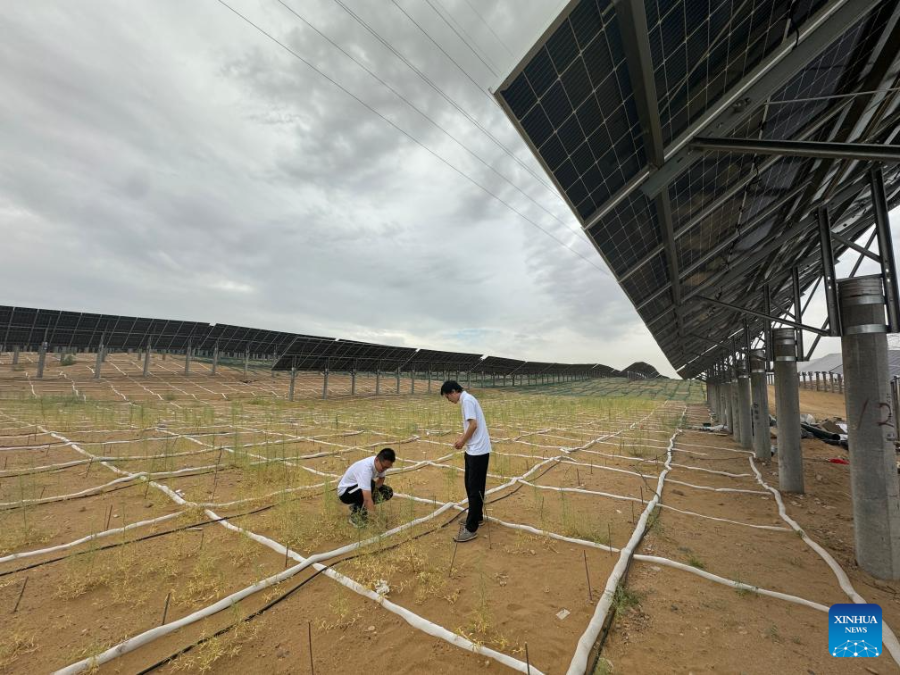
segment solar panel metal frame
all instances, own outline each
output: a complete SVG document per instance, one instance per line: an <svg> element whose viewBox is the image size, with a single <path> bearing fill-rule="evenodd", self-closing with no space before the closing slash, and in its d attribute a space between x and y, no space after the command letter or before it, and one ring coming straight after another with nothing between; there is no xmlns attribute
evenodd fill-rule
<svg viewBox="0 0 900 675"><path fill-rule="evenodd" d="M525 121L524 110L551 88L543 74L542 90L531 86L528 70L539 73L545 45L569 41L568 63L587 54L572 17L593 6L598 17L613 10L610 4L586 0L567 4L493 94L558 188L654 336L670 363L684 376L697 375L715 361L731 336L743 330L745 314L701 305L700 291L711 286L720 300L759 311L764 301L747 295L764 282L772 289L772 301L783 311L791 306L790 268L799 265L803 291L816 284L818 263L815 225L807 214L814 211L816 197L840 180L833 231L853 240L871 225L864 174L846 163L809 159L704 154L699 165L693 155L686 171L671 162L699 130L721 119L732 136L797 137L826 140L862 137L869 142L897 143L898 101L896 94L870 97L882 106L868 117L877 123L852 135L863 120L865 101L813 98L872 90L880 77L896 76L899 45L897 3L872 0L819 0L804 3L754 2L752 7L768 7L784 23L784 5L790 4L796 39L787 31L779 42L772 39L745 64L746 76L671 133L660 134L657 103L668 91L650 97L655 83L647 77L648 63L657 74L662 47L650 41L655 1L621 0L615 6L616 19L603 18L602 32L614 27L632 37L622 47L639 110L646 162L628 178L625 187L591 215L577 208L579 191L560 182L542 149L563 127L541 128ZM900 172L889 172L886 178L889 207L900 203ZM743 91L767 95L729 109ZM775 35L760 15L752 17L759 35ZM774 113L767 127L769 101L792 101ZM757 220L748 233L740 231L740 217ZM687 0L670 0L666 9L688 5ZM641 256L622 258L622 244ZM602 224L616 218L618 230L607 230ZM761 320L748 321L757 333L765 326ZM767 235L774 241L763 247L757 246ZM569 103L580 105L582 89ZM564 88L563 71L553 73ZM627 230L624 243L612 238ZM784 232L781 223L799 221ZM838 255L849 248L839 243L835 248ZM581 128L586 139L596 128ZM808 180L813 184L794 186L797 180ZM685 14L686 35L692 31ZM720 7L710 5L710 17ZM756 174L747 177L748 165Z"/></svg>

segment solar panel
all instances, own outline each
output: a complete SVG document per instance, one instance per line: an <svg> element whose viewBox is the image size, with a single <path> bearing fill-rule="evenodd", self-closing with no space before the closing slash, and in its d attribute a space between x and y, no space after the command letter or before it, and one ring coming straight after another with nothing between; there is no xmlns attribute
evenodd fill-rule
<svg viewBox="0 0 900 675"><path fill-rule="evenodd" d="M221 324L71 312L42 309L0 306L0 344L7 350L17 347L36 351L44 341L52 348L63 347L95 352L101 343L108 349L140 349L149 345L156 350L185 351L189 345L194 353L211 354L216 347L220 356L242 356L249 353L255 358L275 358L274 370L334 371L467 372L507 375L514 373L571 372L587 373L592 366L529 362L499 357L484 357L480 354L419 349Z"/></svg>
<svg viewBox="0 0 900 675"><path fill-rule="evenodd" d="M691 0L622 0L617 3L572 0L495 91L496 98L560 190L674 368L686 376L698 375L719 357L719 349L748 322L753 331L763 330L762 320L705 303L706 294L737 308L763 311L765 286L783 313L793 305L791 278L796 266L804 290L817 281L821 265L815 211L826 203L832 215L832 231L852 241L873 223L866 165L806 157L691 150L698 136L754 139L897 143L900 114L897 95L872 94L896 73L900 43L897 33L898 3L885 0L729 0L719 3ZM892 167L884 172L889 204L900 204L900 170ZM837 255L849 248L839 242Z"/></svg>

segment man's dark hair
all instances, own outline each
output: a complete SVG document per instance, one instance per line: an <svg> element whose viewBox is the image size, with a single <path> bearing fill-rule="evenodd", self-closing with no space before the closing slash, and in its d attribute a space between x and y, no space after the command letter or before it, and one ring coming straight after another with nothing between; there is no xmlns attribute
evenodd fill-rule
<svg viewBox="0 0 900 675"><path fill-rule="evenodd" d="M377 455L377 459L383 462L387 462L394 463L396 458L394 449L389 448L383 448Z"/></svg>
<svg viewBox="0 0 900 675"><path fill-rule="evenodd" d="M441 396L443 396L453 392L461 392L464 390L458 382L452 380L448 380L442 384L440 391Z"/></svg>

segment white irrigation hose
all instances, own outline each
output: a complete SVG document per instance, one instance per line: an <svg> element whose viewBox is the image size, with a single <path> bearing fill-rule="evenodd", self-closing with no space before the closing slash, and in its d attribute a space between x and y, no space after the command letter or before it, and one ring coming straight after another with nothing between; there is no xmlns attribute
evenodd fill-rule
<svg viewBox="0 0 900 675"><path fill-rule="evenodd" d="M649 517L659 501L659 495L662 491L666 475L669 471L672 457L671 449L674 445L674 441L680 430L676 430L670 438L665 466L658 479L657 490L643 511L628 543L620 552L619 558L609 577L594 614L579 641L567 671L568 675L582 675L588 670L588 659L601 631L618 586L627 568L628 561L642 537Z"/></svg>
<svg viewBox="0 0 900 675"><path fill-rule="evenodd" d="M688 487L696 489L716 492L733 493L740 493L769 496L768 491L751 490L747 489L725 488L716 488L709 486L698 485L673 479L668 479L669 483Z"/></svg>
<svg viewBox="0 0 900 675"><path fill-rule="evenodd" d="M724 476L732 478L743 478L745 477L752 478L753 474L736 474L728 472L709 469L680 464L673 464L670 466L677 468Z"/></svg>
<svg viewBox="0 0 900 675"><path fill-rule="evenodd" d="M64 501L102 491L109 487L126 482L132 481L148 475L142 472L119 478L102 485L92 487L75 493L31 499L25 499L13 502L6 502L0 503L0 507L4 508L9 507L16 507L31 504L41 504Z"/></svg>
<svg viewBox="0 0 900 675"><path fill-rule="evenodd" d="M645 503L641 498L579 488L571 488L536 484L518 478L519 483L538 489L601 496L619 500ZM759 529L775 531L792 531L788 528L777 526L759 525L712 516L681 509L661 503L659 507L683 514L705 519Z"/></svg>
<svg viewBox="0 0 900 675"><path fill-rule="evenodd" d="M796 596L766 589L718 576L704 570L663 557L641 554L635 554L633 559L666 566L692 573L705 579L731 587L738 590L745 590L762 595L787 601L827 613L830 609L827 606Z"/></svg>
<svg viewBox="0 0 900 675"><path fill-rule="evenodd" d="M799 533L804 542L808 545L821 557L834 573L842 589L855 604L867 604L866 600L856 592L846 573L832 556L822 547L808 536L798 523L788 516L780 492L767 484L756 466L754 457L750 456L749 462L758 482L775 496L781 518L793 529ZM887 622L882 620L882 641L896 663L900 667L900 643Z"/></svg>
<svg viewBox="0 0 900 675"><path fill-rule="evenodd" d="M123 533L130 530L144 527L177 518L185 512L179 511L156 518L133 523L120 527L92 534L70 542L46 548L24 552L11 554L4 557L0 557L0 564L15 560L37 556L72 548L87 542Z"/></svg>

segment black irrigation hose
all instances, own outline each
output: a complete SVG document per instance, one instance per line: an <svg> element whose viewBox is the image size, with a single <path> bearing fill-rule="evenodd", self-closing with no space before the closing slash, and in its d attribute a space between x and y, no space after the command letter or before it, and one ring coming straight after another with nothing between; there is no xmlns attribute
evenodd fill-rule
<svg viewBox="0 0 900 675"><path fill-rule="evenodd" d="M158 669L197 647L232 630L239 625L259 616L289 597L326 570L339 564L370 554L366 552L359 552L328 564L289 590L265 604L259 609L241 620L195 642L186 646L155 663L137 672L137 675L145 675ZM454 522L462 515L463 511L458 511L453 517L433 530L427 531L391 545L378 549L379 554L436 532L448 526ZM509 492L486 503L491 504L514 495L523 485L519 483ZM539 478L556 465L551 465L537 477Z"/></svg>
<svg viewBox="0 0 900 675"><path fill-rule="evenodd" d="M143 485L146 486L146 483L139 481L116 487L107 490L64 498L53 501L30 503L25 504L21 503L4 507L0 507L0 512L12 511L31 506L39 506L48 504L72 501L109 494L113 492ZM164 476L164 478L176 478L193 477L214 472L216 468L211 468L193 472L188 472L174 476ZM154 480L152 472L149 477L149 480ZM144 475L136 478L147 478L148 476Z"/></svg>
<svg viewBox="0 0 900 675"><path fill-rule="evenodd" d="M241 513L216 519L208 519L190 524L117 543L109 544L87 550L79 551L62 556L38 562L13 570L0 572L0 578L13 574L29 570L53 563L87 554L92 552L109 550L129 544L142 542L186 530L241 518L267 511L283 504L301 500L306 497L297 497L286 501L268 505ZM312 496L324 494L323 492Z"/></svg>

